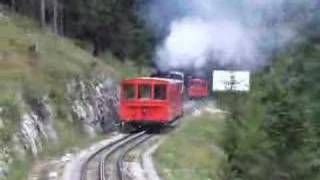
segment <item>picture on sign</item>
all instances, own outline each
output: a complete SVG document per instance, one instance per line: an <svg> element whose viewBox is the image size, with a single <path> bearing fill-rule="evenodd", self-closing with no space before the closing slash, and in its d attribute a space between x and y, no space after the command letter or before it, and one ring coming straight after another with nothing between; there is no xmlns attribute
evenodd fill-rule
<svg viewBox="0 0 320 180"><path fill-rule="evenodd" d="M217 71L213 71L213 77L212 90L215 91L238 91L245 92L250 91L250 72L248 71L233 71L215 70Z"/></svg>

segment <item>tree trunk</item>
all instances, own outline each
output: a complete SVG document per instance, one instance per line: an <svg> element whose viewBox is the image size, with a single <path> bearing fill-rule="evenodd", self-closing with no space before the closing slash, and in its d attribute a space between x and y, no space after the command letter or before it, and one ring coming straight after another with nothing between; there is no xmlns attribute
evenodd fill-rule
<svg viewBox="0 0 320 180"><path fill-rule="evenodd" d="M96 37L93 43L93 50L92 55L96 57L99 55L99 43L96 39Z"/></svg>
<svg viewBox="0 0 320 180"><path fill-rule="evenodd" d="M59 19L59 33L62 37L64 34L64 9L63 5L61 5L59 11L60 9L60 13L58 14L60 14Z"/></svg>
<svg viewBox="0 0 320 180"><path fill-rule="evenodd" d="M53 32L56 34L58 34L58 7L59 9L58 5L58 1L57 3L58 0L53 0Z"/></svg>
<svg viewBox="0 0 320 180"><path fill-rule="evenodd" d="M41 0L40 9L41 15L40 19L41 17L41 26L44 27L45 27L46 23L46 0Z"/></svg>
<svg viewBox="0 0 320 180"><path fill-rule="evenodd" d="M16 0L11 0L11 7L12 11L15 11L16 7Z"/></svg>

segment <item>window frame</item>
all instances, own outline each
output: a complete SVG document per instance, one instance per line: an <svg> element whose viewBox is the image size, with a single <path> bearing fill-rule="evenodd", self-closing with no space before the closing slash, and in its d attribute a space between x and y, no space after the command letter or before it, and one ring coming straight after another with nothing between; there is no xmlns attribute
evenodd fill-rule
<svg viewBox="0 0 320 180"><path fill-rule="evenodd" d="M136 85L131 83L125 83L124 85L123 83L122 90L122 95L121 95L124 100L128 101L136 99L137 94L136 93ZM131 86L133 89L133 96L132 98L128 98L127 95L128 90L128 86Z"/></svg>
<svg viewBox="0 0 320 180"><path fill-rule="evenodd" d="M137 84L137 94L136 99L141 100L146 100L153 99L153 85L150 83L140 83L142 84ZM141 95L140 91L140 87L144 87L142 86L149 86L150 88L150 97L146 97L144 98L140 97Z"/></svg>
<svg viewBox="0 0 320 180"><path fill-rule="evenodd" d="M155 100L164 101L168 100L168 85L166 84L153 84L153 99ZM160 86L164 87L165 92L164 94L164 98L159 99L161 98L156 98L156 86L162 87Z"/></svg>
<svg viewBox="0 0 320 180"><path fill-rule="evenodd" d="M191 87L200 88L202 88L207 86L205 81L191 81Z"/></svg>

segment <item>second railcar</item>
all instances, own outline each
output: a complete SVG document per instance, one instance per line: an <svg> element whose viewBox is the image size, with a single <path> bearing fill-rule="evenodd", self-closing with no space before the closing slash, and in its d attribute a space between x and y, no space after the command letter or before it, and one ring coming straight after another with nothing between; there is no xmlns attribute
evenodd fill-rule
<svg viewBox="0 0 320 180"><path fill-rule="evenodd" d="M206 79L196 78L190 78L188 82L188 86L187 91L188 89L188 94L189 98L198 98L205 97L209 96L209 84L207 80Z"/></svg>
<svg viewBox="0 0 320 180"><path fill-rule="evenodd" d="M135 78L121 81L121 86L120 109L119 113L121 122L123 126L128 125L135 127L140 127L145 125L154 124L165 124L169 123L173 121L183 114L183 82L178 80L167 79L161 78Z"/></svg>

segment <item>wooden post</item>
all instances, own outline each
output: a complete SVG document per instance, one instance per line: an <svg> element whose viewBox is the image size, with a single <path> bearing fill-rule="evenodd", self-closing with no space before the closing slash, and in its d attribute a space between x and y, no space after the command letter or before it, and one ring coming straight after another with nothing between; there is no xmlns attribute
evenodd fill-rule
<svg viewBox="0 0 320 180"><path fill-rule="evenodd" d="M46 23L46 0L41 0L40 5L40 9L41 15L40 19L41 17L41 26L44 27L45 27Z"/></svg>
<svg viewBox="0 0 320 180"><path fill-rule="evenodd" d="M53 32L56 34L58 34L58 7L59 9L58 4L57 0L53 0Z"/></svg>
<svg viewBox="0 0 320 180"><path fill-rule="evenodd" d="M14 11L15 11L16 7L16 0L11 0L11 10Z"/></svg>

